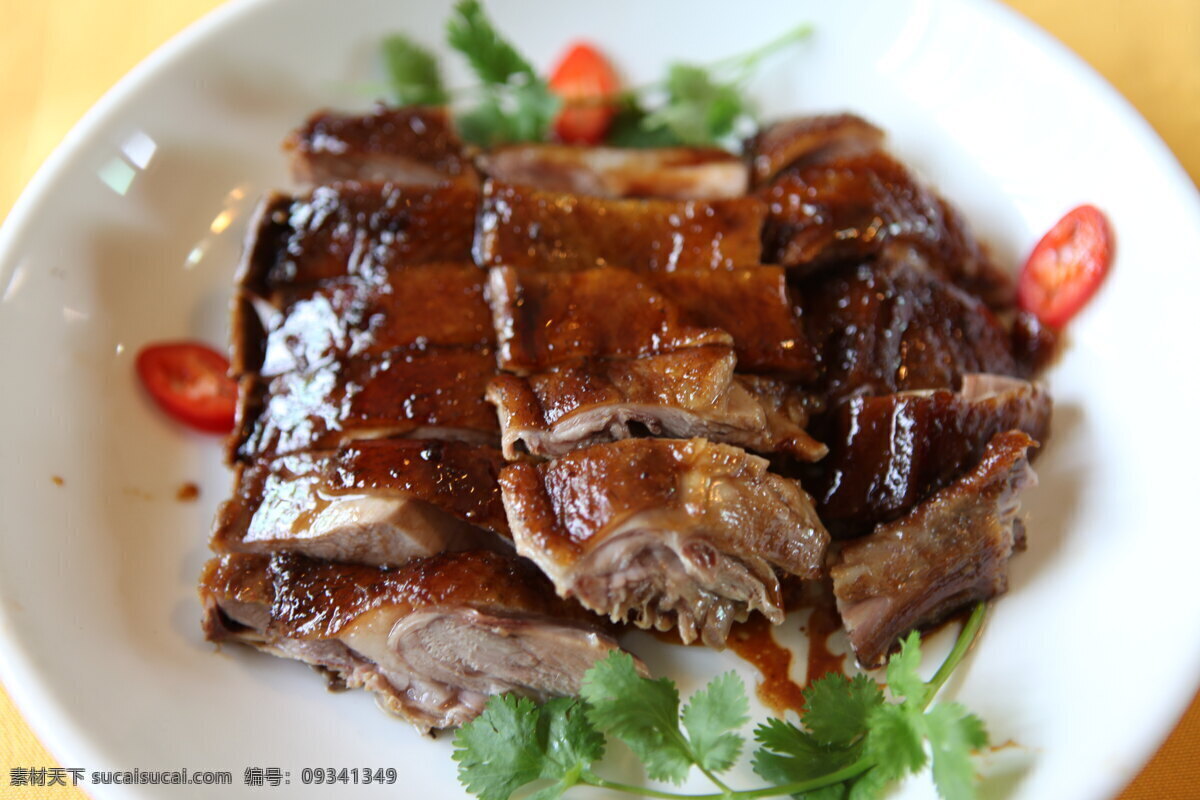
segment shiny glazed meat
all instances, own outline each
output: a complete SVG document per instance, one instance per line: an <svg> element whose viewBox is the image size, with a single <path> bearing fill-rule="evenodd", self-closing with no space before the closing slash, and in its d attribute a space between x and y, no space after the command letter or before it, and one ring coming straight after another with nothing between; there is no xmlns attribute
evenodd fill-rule
<svg viewBox="0 0 1200 800"><path fill-rule="evenodd" d="M204 629L209 641L239 641L281 657L301 660L328 673L333 687L369 689L384 709L403 718L425 732L464 724L479 714L489 696L510 691L542 701L551 696L577 694L584 672L619 646L578 607L559 600L548 583L532 566L511 556L475 551L424 558L393 570L317 561L293 554L260 555L232 554L209 561L201 578L200 593L205 612Z"/></svg>
<svg viewBox="0 0 1200 800"><path fill-rule="evenodd" d="M216 552L297 552L317 558L378 565L396 565L442 552L506 546L499 535L509 535L497 479L504 462L500 452L490 447L432 440L381 439L358 441L331 452L305 452L236 467L234 496L219 508L210 547Z"/></svg>
<svg viewBox="0 0 1200 800"><path fill-rule="evenodd" d="M1011 353L1008 333L986 306L980 301L907 260L889 260L832 270L799 283L796 288L808 339L818 351L825 371L825 393L831 406L854 394L883 394L916 389L955 388L965 373L1016 374L1017 367Z"/></svg>
<svg viewBox="0 0 1200 800"><path fill-rule="evenodd" d="M976 467L899 519L878 527L872 534L847 544L840 552L830 569L838 608L859 662L867 667L881 666L893 642L912 628L935 623L971 603L996 596L1007 589L1008 562L1015 550L1024 548L1024 524L1016 518L1019 491L1036 483L1025 452L1037 444L1023 432L1011 431L993 437Z"/></svg>
<svg viewBox="0 0 1200 800"><path fill-rule="evenodd" d="M391 351L416 346L491 346L494 342L490 310L484 298L485 273L469 262L404 266L390 271L379 281L350 278L294 289L279 288L270 298L251 299L244 293L235 312L234 329L247 331L245 338L235 340L234 370L238 374L256 372L267 377L294 371L309 371L339 358L363 356L379 357Z"/></svg>
<svg viewBox="0 0 1200 800"><path fill-rule="evenodd" d="M318 111L287 139L283 147L290 153L293 178L302 183L324 184L344 181L375 182L387 181L412 185L435 185L452 181L474 189L478 179L445 109L430 107L390 108L380 105L371 114L347 115L326 111Z"/></svg>
<svg viewBox="0 0 1200 800"><path fill-rule="evenodd" d="M721 200L605 199L557 193L489 181L485 185L474 246L475 260L482 266L499 266L548 271L571 271L608 266L622 266L639 272L726 268L760 263L760 235L765 208L757 199L745 196Z"/></svg>
<svg viewBox="0 0 1200 800"><path fill-rule="evenodd" d="M394 351L374 359L352 358L329 362L313 373L288 373L269 379L244 377L239 393L239 412L231 442L231 460L252 460L311 449L333 449L349 441L395 436L460 440L487 444L497 441L496 415L483 397L487 384L495 374L495 356L487 349L429 348Z"/></svg>
<svg viewBox="0 0 1200 800"><path fill-rule="evenodd" d="M860 117L848 113L789 118L775 123L760 131L747 145L752 165L752 175L755 187L767 184L781 172L791 166L799 166L808 161L856 155L873 152L882 147L885 136L883 131Z"/></svg>
<svg viewBox="0 0 1200 800"><path fill-rule="evenodd" d="M270 297L275 290L353 276L378 283L396 266L427 263L470 261L479 193L460 187L415 187L385 183L316 186L309 194L296 197L272 193L263 200L253 221L237 276L238 285L255 296Z"/></svg>
<svg viewBox="0 0 1200 800"><path fill-rule="evenodd" d="M934 390L849 399L833 412L829 441L831 453L820 465L824 477L816 491L822 518L835 535L855 534L878 522L894 518L933 491L949 483L962 470L977 462L993 435L1010 430L1020 430L1042 443L1048 435L1051 412L1051 398L1041 385L999 376L967 375L961 391Z"/></svg>
<svg viewBox="0 0 1200 800"><path fill-rule="evenodd" d="M502 493L517 552L533 561L550 577L561 596L574 598L593 611L646 628L677 629L684 643L700 638L707 646L723 647L731 625L757 609L776 625L783 621L782 595L775 570L810 579L821 574L828 536L800 485L767 471L767 462L739 449L702 440L628 439L578 450L548 463L513 463L501 472Z"/></svg>
<svg viewBox="0 0 1200 800"><path fill-rule="evenodd" d="M736 359L731 348L722 347L697 347L666 354L635 359L596 359L578 367L560 367L525 377L498 375L488 387L487 399L497 407L505 457L516 458L519 451L541 456L559 456L584 446L636 436L639 431L672 438L705 438L764 452L784 451L810 462L823 456L827 450L803 431L807 416L801 400L783 381L734 375Z"/></svg>

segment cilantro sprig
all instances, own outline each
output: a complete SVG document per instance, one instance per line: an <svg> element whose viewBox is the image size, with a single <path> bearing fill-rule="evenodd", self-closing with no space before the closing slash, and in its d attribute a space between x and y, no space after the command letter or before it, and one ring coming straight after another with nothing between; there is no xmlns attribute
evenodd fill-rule
<svg viewBox="0 0 1200 800"><path fill-rule="evenodd" d="M921 659L919 634L911 632L887 666L888 697L870 677L829 674L808 686L800 726L774 717L756 727L752 768L769 786L735 791L717 776L735 765L746 742L738 731L748 722L748 702L743 682L732 672L720 676L693 695L681 711L679 693L672 680L641 678L630 655L616 652L587 671L580 698L558 698L541 705L508 694L490 699L483 713L457 733L454 756L461 784L482 800L507 800L523 788L537 783L528 800L553 800L578 784L657 798L691 798L695 800L743 800L788 795L809 800L875 800L890 783L931 764L935 786L944 800L970 800L976 793L971 754L988 744L984 723L956 702L931 705L934 697L974 642L982 625L986 606L980 603L964 625L950 653L929 682L917 675ZM618 739L634 751L651 779L681 784L696 767L718 788L717 793L690 795L625 784L601 777L593 770L606 751L607 736Z"/></svg>
<svg viewBox="0 0 1200 800"><path fill-rule="evenodd" d="M460 133L467 141L483 146L546 139L563 102L526 58L492 25L479 0L458 0L446 27L447 44L464 56L480 84L469 89L451 93L444 88L438 63L433 53L403 35L387 36L382 49L393 98L400 104L436 105L467 97L471 104L456 115ZM737 147L739 134L750 133L757 124L754 105L745 90L751 76L765 58L810 36L812 28L804 24L749 52L706 65L671 63L663 80L623 92L615 100L616 112L608 137L609 144L634 147L684 145Z"/></svg>

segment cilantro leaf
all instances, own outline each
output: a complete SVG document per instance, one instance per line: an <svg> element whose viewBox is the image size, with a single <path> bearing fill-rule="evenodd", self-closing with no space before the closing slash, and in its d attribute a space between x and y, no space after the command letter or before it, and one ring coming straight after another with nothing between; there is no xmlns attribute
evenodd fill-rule
<svg viewBox="0 0 1200 800"><path fill-rule="evenodd" d="M507 84L513 76L522 75L533 81L537 77L531 65L510 43L503 39L491 23L478 0L461 0L454 7L453 14L447 24L447 42L465 56L476 75L486 84Z"/></svg>
<svg viewBox="0 0 1200 800"><path fill-rule="evenodd" d="M604 752L604 738L587 720L582 704L576 699L556 698L539 707L529 699L506 694L491 698L480 716L460 729L455 738L454 760L459 762L458 777L467 790L484 800L506 800L520 787L537 780L550 780L556 782L536 793L539 800L551 800L579 781L592 762L600 759Z"/></svg>
<svg viewBox="0 0 1200 800"><path fill-rule="evenodd" d="M889 658L887 669L887 680L889 689L893 695L904 698L920 706L923 710L927 697L928 690L925 683L918 674L921 661L920 636L915 630L901 641L900 650Z"/></svg>
<svg viewBox="0 0 1200 800"><path fill-rule="evenodd" d="M958 703L942 703L932 707L925 717L925 725L933 760L932 770L934 781L940 796L948 799L975 798L975 771L970 760L970 753L988 745L988 736L981 721Z"/></svg>
<svg viewBox="0 0 1200 800"><path fill-rule="evenodd" d="M385 37L383 44L383 56L392 91L396 102L401 105L441 105L448 101L442 82L438 62L431 52L401 34Z"/></svg>
<svg viewBox="0 0 1200 800"><path fill-rule="evenodd" d="M921 769L927 761L923 739L923 715L920 710L904 705L885 703L871 710L868 719L869 730L865 748L866 755L875 763L875 770L881 773L879 777L894 780Z"/></svg>
<svg viewBox="0 0 1200 800"><path fill-rule="evenodd" d="M681 783L694 762L689 747L679 728L679 694L674 682L665 678L655 680L641 677L636 671L632 657L628 653L614 652L591 668L585 676L580 694L588 704L588 718L594 725L624 741L645 765L650 778Z"/></svg>
<svg viewBox="0 0 1200 800"><path fill-rule="evenodd" d="M877 768L873 768L853 781L848 790L846 800L877 800L882 797L885 791L894 779L887 773Z"/></svg>
<svg viewBox="0 0 1200 800"><path fill-rule="evenodd" d="M715 80L708 70L694 65L675 64L670 67L665 84L669 99L662 107L648 114L641 123L647 130L666 129L683 144L696 146L712 144L733 133L736 121L750 112L738 86L732 83L722 83Z"/></svg>
<svg viewBox="0 0 1200 800"><path fill-rule="evenodd" d="M771 718L756 728L754 736L761 746L755 751L752 766L756 774L775 785L816 779L848 766L858 760L862 750L861 746L843 747L831 747L820 744L809 733L786 721L775 718Z"/></svg>
<svg viewBox="0 0 1200 800"><path fill-rule="evenodd" d="M615 115L610 125L606 143L617 147L646 148L679 146L683 142L667 127L648 128L645 124L645 120L649 113L633 92L627 92L620 97Z"/></svg>
<svg viewBox="0 0 1200 800"><path fill-rule="evenodd" d="M823 744L846 746L866 733L868 716L872 709L884 703L884 696L875 681L863 674L857 675L851 680L838 673L831 673L811 683L804 691L805 707L802 721L815 740Z"/></svg>
<svg viewBox="0 0 1200 800"><path fill-rule="evenodd" d="M694 693L682 713L682 721L687 733L694 759L702 768L715 772L724 771L732 767L740 755L744 740L733 731L745 725L749 720L749 705L744 684L735 672L727 672L714 679L704 689Z"/></svg>

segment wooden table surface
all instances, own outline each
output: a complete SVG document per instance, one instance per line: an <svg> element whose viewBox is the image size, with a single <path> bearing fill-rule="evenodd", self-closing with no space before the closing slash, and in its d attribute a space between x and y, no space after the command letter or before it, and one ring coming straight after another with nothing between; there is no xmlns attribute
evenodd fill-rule
<svg viewBox="0 0 1200 800"><path fill-rule="evenodd" d="M166 39L215 6L219 0L0 0L5 23L0 31L0 107L7 109L0 127L0 215L6 215L28 180L73 124L119 78ZM1010 4L1056 36L1093 66L1137 107L1167 143L1193 178L1200 183L1200 2L1193 0L1010 0ZM1182 714L1179 726L1135 781L1120 796L1120 800L1181 800L1200 797L1200 696ZM11 767L52 767L56 762L39 744L5 693L0 689L0 798L83 798L83 792L68 787L20 788L10 786Z"/></svg>

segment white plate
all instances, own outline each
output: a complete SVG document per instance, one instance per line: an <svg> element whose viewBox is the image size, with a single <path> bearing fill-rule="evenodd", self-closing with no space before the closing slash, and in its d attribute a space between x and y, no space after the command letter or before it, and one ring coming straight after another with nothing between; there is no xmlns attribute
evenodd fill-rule
<svg viewBox="0 0 1200 800"><path fill-rule="evenodd" d="M3 679L37 731L66 768L230 770L233 788L86 786L98 798L329 796L329 789L300 787L302 767L398 767L399 787L338 789L337 796L459 796L448 740L428 741L376 711L366 694L329 695L306 668L232 647L218 653L200 638L195 587L212 510L229 488L215 441L176 428L150 406L133 378L132 355L145 342L185 336L223 342L231 275L248 210L262 190L286 183L279 139L315 107L366 105L350 86L378 77L374 57L382 33L398 29L437 45L447 13L444 3L291 0L231 3L165 46L101 100L39 173L0 233L0 373L4 378L0 471L0 631ZM1043 485L1028 495L1030 548L1014 562L1011 593L999 603L980 647L948 689L986 719L996 742L1016 742L984 758L985 797L1100 798L1120 790L1184 710L1200 673L1200 592L1195 591L1198 532L1193 507L1197 385L1195 357L1200 211L1196 191L1153 132L1110 88L1049 38L1001 7L977 2L794 3L742 0L735 10L712 3L611 0L603 6L494 0L493 15L539 66L580 33L600 42L632 80L650 79L671 59L709 60L764 42L795 22L812 20L818 32L811 42L765 71L755 88L769 114L837 109L858 110L890 130L892 146L962 207L1002 260L1012 265L1066 209L1087 200L1107 210L1119 238L1119 259L1101 294L1072 327L1070 345L1048 376L1057 402L1054 438L1038 464ZM654 666L691 686L732 665L753 676L734 656L637 643ZM291 787L275 790L241 786L247 765L290 771ZM179 503L175 490L189 480L202 487L199 502ZM932 797L928 782L913 781L904 797Z"/></svg>

